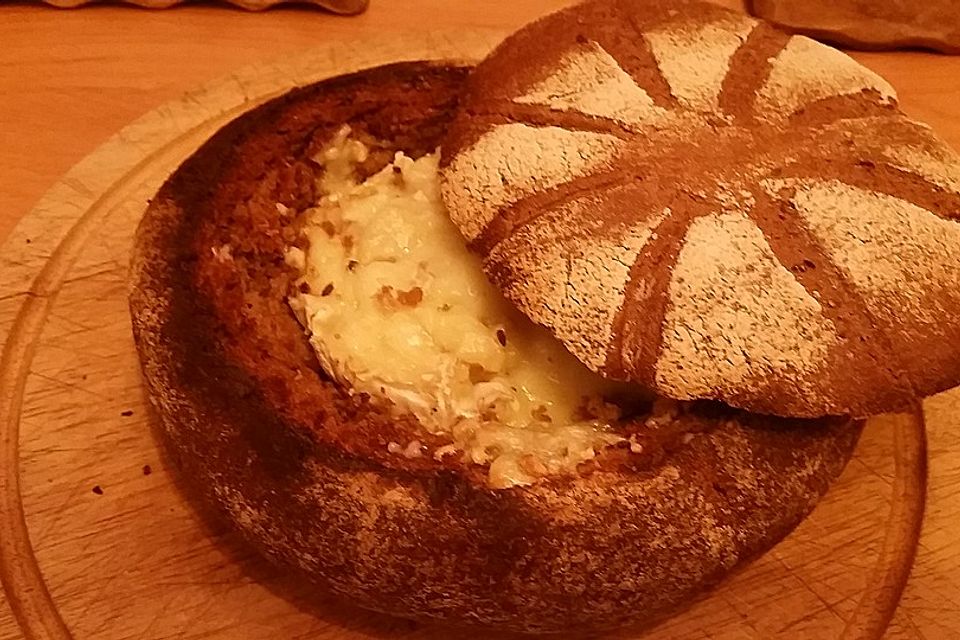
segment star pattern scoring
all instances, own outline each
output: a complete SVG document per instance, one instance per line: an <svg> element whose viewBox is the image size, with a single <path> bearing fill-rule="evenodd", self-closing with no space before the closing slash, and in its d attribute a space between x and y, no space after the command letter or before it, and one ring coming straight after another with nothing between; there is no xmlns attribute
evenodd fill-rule
<svg viewBox="0 0 960 640"><path fill-rule="evenodd" d="M960 182L959 158L928 129L902 115L889 83L840 52L800 36L791 37L745 16L702 3L612 2L606 0L559 13L516 34L476 69L464 106L444 147L444 196L451 215L497 285L526 315L549 328L581 361L609 376L637 381L669 397L715 399L755 411L798 416L875 413L960 381Z"/></svg>

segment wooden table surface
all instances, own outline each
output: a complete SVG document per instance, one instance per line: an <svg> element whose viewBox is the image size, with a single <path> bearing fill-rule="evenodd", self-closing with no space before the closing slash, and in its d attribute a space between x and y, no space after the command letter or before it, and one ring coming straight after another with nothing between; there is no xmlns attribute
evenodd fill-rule
<svg viewBox="0 0 960 640"><path fill-rule="evenodd" d="M148 111L204 83L249 64L276 59L330 40L406 30L428 30L462 26L515 28L537 16L569 4L569 0L452 1L446 0L372 0L369 12L357 17L341 17L306 8L280 8L255 14L220 6L194 6L158 11L116 6L96 6L64 11L31 4L0 5L0 244L39 197L70 167L124 125Z"/></svg>

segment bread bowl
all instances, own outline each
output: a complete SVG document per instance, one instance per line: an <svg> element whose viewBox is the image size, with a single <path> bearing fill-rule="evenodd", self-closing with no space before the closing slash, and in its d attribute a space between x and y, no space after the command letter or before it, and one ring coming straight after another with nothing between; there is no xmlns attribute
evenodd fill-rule
<svg viewBox="0 0 960 640"><path fill-rule="evenodd" d="M172 176L154 200L138 232L131 296L133 325L151 400L164 427L165 442L189 482L256 547L280 564L364 606L407 617L476 622L499 628L536 632L605 628L630 622L649 623L691 601L739 565L774 545L806 515L850 457L861 425L846 418L768 418L708 402L653 404L638 391L615 427L618 438L574 465L499 485L489 464L439 453L454 440L366 392L354 393L349 379L324 370L289 300L300 292L330 299L337 290L307 282L289 253L300 241L307 213L323 201L324 154L342 143L343 126L370 151L355 163L363 179L389 164L396 150L421 160L437 149L455 115L468 69L455 63L401 63L329 80L294 92L248 113L219 132Z"/></svg>

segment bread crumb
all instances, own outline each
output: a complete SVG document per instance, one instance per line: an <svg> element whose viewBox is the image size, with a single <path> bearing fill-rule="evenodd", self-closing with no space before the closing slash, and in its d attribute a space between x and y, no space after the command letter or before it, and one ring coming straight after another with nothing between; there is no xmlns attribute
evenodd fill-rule
<svg viewBox="0 0 960 640"><path fill-rule="evenodd" d="M456 453L458 449L455 444L448 444L440 447L435 450L433 454L433 458L438 461L448 455Z"/></svg>

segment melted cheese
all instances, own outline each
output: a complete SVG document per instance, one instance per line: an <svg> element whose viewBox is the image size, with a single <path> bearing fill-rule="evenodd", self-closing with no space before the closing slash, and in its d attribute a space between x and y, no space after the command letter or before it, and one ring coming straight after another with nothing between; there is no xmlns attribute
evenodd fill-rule
<svg viewBox="0 0 960 640"><path fill-rule="evenodd" d="M620 413L604 399L621 388L586 369L551 336L513 309L485 278L478 258L470 253L440 202L436 153L414 160L398 152L392 164L360 184L354 177L354 166L366 158L368 149L344 134L317 159L325 165L321 200L304 215L307 250L289 249L288 262L302 271L299 290L291 300L326 371L353 390L390 402L397 413L413 414L428 432L449 436L450 445L426 453L433 456L460 455L466 461L490 465L490 484L496 488L530 483L543 476L571 471L605 447L623 440L609 429ZM418 443L391 443L390 451L409 456L425 454Z"/></svg>

